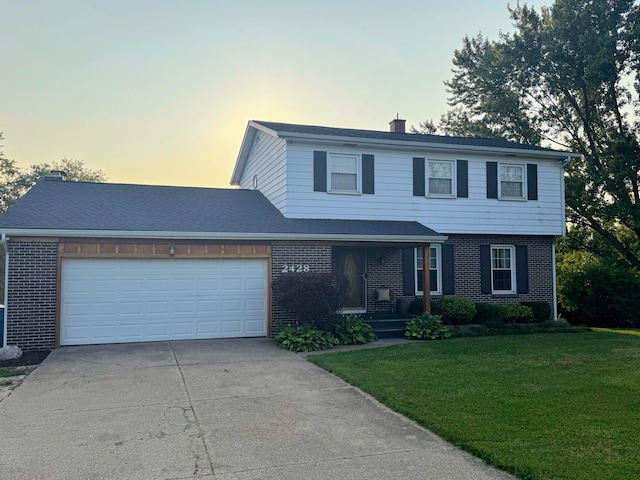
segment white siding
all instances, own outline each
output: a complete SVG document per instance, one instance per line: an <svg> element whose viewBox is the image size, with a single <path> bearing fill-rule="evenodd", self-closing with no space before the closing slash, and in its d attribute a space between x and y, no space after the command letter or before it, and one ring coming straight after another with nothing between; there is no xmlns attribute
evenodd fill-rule
<svg viewBox="0 0 640 480"><path fill-rule="evenodd" d="M239 185L241 189L253 189L254 174L257 176L258 188L284 215L286 211L286 192L285 188L286 180L286 141L258 131L253 142Z"/></svg>
<svg viewBox="0 0 640 480"><path fill-rule="evenodd" d="M287 174L287 203L286 216L293 218L320 218L417 221L441 233L562 235L564 219L561 169L554 160L534 160L509 157L485 157L473 155L430 154L426 152L402 152L363 150L345 147L337 151L375 154L375 195L336 194L313 191L313 150L327 150L327 147L308 147L288 147ZM468 198L434 198L413 196L413 157L424 157L428 159L463 159L468 161ZM538 163L538 201L505 201L486 198L486 161L506 161L510 163Z"/></svg>

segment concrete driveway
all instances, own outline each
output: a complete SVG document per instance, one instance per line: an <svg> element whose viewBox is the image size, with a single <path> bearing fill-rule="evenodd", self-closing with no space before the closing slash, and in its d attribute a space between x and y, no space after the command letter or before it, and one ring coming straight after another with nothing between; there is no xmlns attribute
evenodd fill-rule
<svg viewBox="0 0 640 480"><path fill-rule="evenodd" d="M255 479L399 479L480 480L513 478L454 448L402 416L393 413L358 390L306 361L302 356L279 349L269 339L232 339L73 347L58 349L9 397L0 403L0 473L6 479Z"/></svg>

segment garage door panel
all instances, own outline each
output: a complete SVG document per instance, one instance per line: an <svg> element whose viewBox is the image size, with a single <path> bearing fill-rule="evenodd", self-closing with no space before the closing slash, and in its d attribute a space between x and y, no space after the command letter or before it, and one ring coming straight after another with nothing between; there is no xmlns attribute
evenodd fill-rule
<svg viewBox="0 0 640 480"><path fill-rule="evenodd" d="M222 338L244 336L265 336L267 311L267 260L251 259L213 259L209 260L179 259L157 260L151 259L63 259L61 302L61 345L130 342L195 338Z"/></svg>

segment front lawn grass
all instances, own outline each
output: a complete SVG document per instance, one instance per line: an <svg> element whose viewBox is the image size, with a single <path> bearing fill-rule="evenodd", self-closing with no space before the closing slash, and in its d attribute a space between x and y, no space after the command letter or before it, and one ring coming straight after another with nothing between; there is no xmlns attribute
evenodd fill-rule
<svg viewBox="0 0 640 480"><path fill-rule="evenodd" d="M3 378L15 376L22 375L26 373L26 367L0 367L0 378Z"/></svg>
<svg viewBox="0 0 640 480"><path fill-rule="evenodd" d="M592 332L569 335L548 334L454 339L348 352L317 355L308 359L369 393L383 403L480 458L523 479L619 480L640 478L640 339L636 336Z"/></svg>

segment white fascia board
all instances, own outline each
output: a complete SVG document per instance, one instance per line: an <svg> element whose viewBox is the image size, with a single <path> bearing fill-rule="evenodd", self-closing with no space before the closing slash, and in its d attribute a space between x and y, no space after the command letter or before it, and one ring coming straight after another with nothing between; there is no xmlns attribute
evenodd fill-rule
<svg viewBox="0 0 640 480"><path fill-rule="evenodd" d="M321 234L271 233L207 232L177 232L155 231L126 231L104 230L59 230L37 229L11 229L3 231L9 240L11 236L40 237L109 238L127 238L179 240L241 240L284 241L288 240L297 241L303 240L310 241L344 241L367 242L412 243L441 243L447 240L448 236L417 236L383 235Z"/></svg>
<svg viewBox="0 0 640 480"><path fill-rule="evenodd" d="M437 143L405 141L398 140L392 141L377 139L358 137L348 137L313 134L305 134L290 132L278 132L278 137L293 141L336 144L353 146L362 145L367 145L385 148L409 150L420 150L422 149L448 151L457 151L481 154L502 154L508 156L519 155L534 158L545 157L557 160L571 158L581 158L580 154L568 152L511 148L468 145Z"/></svg>

